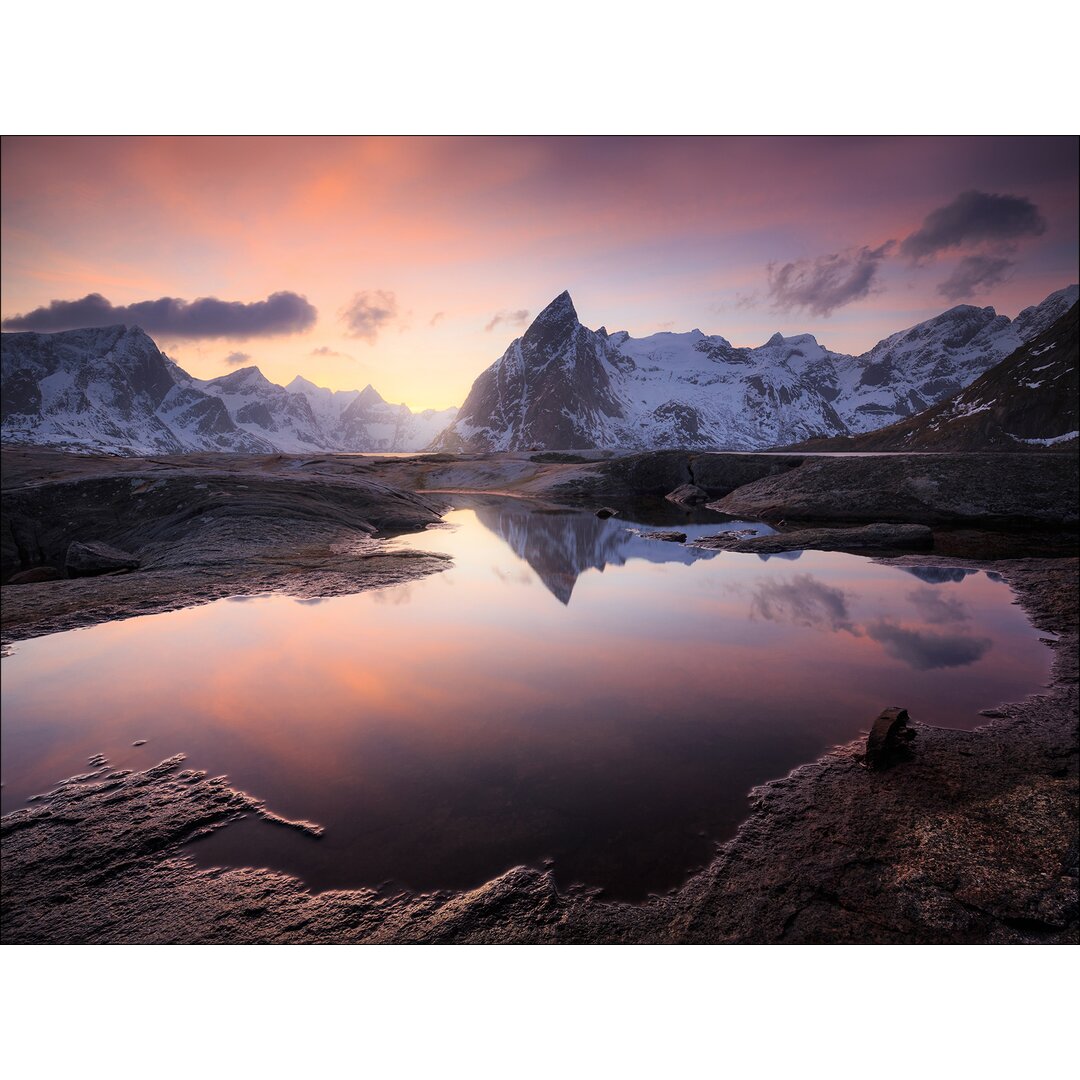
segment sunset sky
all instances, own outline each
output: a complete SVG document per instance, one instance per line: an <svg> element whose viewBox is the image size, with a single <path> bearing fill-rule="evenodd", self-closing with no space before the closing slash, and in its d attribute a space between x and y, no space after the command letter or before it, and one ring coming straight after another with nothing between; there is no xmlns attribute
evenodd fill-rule
<svg viewBox="0 0 1080 1080"><path fill-rule="evenodd" d="M964 301L1011 315L1077 279L1077 140L1073 138L336 138L4 138L3 142L3 329L57 329L116 322L139 323L188 371L205 379L251 363L282 384L297 374L339 390L372 384L388 399L421 408L461 404L473 380L551 298L569 288L583 322L642 335L665 329L719 332L737 345L760 345L774 332L813 332L829 348L859 353L883 336Z"/></svg>

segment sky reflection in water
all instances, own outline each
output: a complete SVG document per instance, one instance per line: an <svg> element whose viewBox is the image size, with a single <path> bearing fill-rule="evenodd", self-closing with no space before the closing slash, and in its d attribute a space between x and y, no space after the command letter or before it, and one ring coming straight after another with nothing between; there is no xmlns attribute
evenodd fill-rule
<svg viewBox="0 0 1080 1080"><path fill-rule="evenodd" d="M3 663L4 811L84 767L88 755L103 751L116 766L143 767L183 750L192 766L227 775L279 812L326 825L322 841L249 819L189 848L203 865L267 865L295 873L317 889L393 882L414 889L474 886L514 865L552 859L561 886L578 880L631 900L678 884L745 817L747 790L857 736L886 705L905 705L918 720L949 726L976 726L980 708L1025 696L1046 680L1050 658L1004 584L983 573L892 568L841 554L809 552L772 558L702 551L639 537L619 518L604 521L589 513L547 513L504 499L448 514L446 525L396 543L454 555L454 569L404 586L310 603L279 597L240 598L21 643ZM678 527L694 535L716 532L714 523Z"/></svg>

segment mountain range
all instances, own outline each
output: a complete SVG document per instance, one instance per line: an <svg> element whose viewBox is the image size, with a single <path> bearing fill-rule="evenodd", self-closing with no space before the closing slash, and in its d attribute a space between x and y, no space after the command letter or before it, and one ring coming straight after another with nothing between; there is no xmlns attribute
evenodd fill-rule
<svg viewBox="0 0 1080 1080"><path fill-rule="evenodd" d="M413 412L405 405L388 404L369 384L364 390L330 391L297 376L286 388L271 382L255 367L244 367L209 381L193 377L161 352L151 338L138 327L116 326L54 333L3 333L0 372L2 435L6 442L43 444L108 453L137 454L218 451L254 453L332 451L413 451L423 449L453 418L457 410Z"/></svg>
<svg viewBox="0 0 1080 1080"><path fill-rule="evenodd" d="M810 334L785 337L778 333L758 348L735 347L724 338L697 330L634 338L624 331L590 330L581 324L568 291L555 298L503 355L477 378L455 421L437 438L433 448L448 451L615 448L643 450L671 447L705 450L758 450L822 436L845 436L870 431L918 413L963 389L994 365L1049 327L1077 301L1077 285L1058 291L1011 320L990 307L957 306L925 322L886 338L858 357L829 351Z"/></svg>
<svg viewBox="0 0 1080 1080"><path fill-rule="evenodd" d="M386 402L370 385L361 390L331 391L298 376L283 388L250 366L210 380L194 378L164 354L139 327L118 326L51 333L3 333L0 370L3 440L119 454L179 453L197 451L264 453L619 449L758 450L823 438L845 440L894 425L955 397L995 366L1047 331L1075 305L1080 288L1072 284L1010 319L991 308L962 305L886 338L858 357L830 351L809 334L774 335L760 347L734 347L727 339L697 330L635 338L625 331L592 330L582 325L567 291L555 298L496 362L478 376L462 408L419 412ZM1033 444L1060 433L1023 428L1011 433Z"/></svg>
<svg viewBox="0 0 1080 1080"><path fill-rule="evenodd" d="M1080 358L1080 311L1075 303L1067 313L959 392L915 416L869 433L847 438L810 440L801 449L824 451L844 450L866 452L914 450L950 451L1040 449L1076 450L1080 434L1080 384L1077 365Z"/></svg>

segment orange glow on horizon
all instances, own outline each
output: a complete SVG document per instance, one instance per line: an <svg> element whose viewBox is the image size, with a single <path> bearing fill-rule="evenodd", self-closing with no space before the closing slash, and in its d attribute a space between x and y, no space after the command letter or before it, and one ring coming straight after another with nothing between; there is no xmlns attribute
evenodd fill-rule
<svg viewBox="0 0 1080 1080"><path fill-rule="evenodd" d="M304 295L320 312L316 326L306 334L246 340L173 340L157 334L159 345L195 376L212 377L230 371L224 357L241 350L274 381L285 384L298 374L336 390L374 385L387 400L420 409L461 404L475 376L501 354L518 327L483 330L496 312L526 309L532 314L569 287L584 323L643 335L665 327L718 333L741 345L760 344L774 332L811 332L832 349L861 352L882 337L951 306L935 290L954 256L921 270L893 257L882 269L881 289L826 318L774 310L767 301L767 265L901 238L964 189L1017 192L1036 201L1049 224L1045 235L1026 243L1012 280L971 301L1012 314L1075 279L1077 174L1053 167L1057 143L1021 154L1009 140L855 139L223 138L20 138L3 140L3 316L97 291L119 305L165 296L254 301L285 289ZM350 337L338 316L356 292L393 292L398 310L372 341Z"/></svg>

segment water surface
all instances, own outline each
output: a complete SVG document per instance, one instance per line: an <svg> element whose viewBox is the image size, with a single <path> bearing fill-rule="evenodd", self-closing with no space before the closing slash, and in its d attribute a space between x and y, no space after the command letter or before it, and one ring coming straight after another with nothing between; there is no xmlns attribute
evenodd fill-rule
<svg viewBox="0 0 1080 1080"><path fill-rule="evenodd" d="M144 767L184 750L191 766L223 774L285 816L315 820L327 828L321 841L252 818L189 847L203 865L262 865L290 871L317 889L389 883L414 890L475 886L514 865L551 859L560 885L582 882L630 900L673 887L705 861L746 815L748 789L857 736L886 705L902 705L919 721L972 728L982 707L1025 696L1046 680L1050 658L1002 582L982 572L890 567L838 553L805 552L772 557L710 552L640 537L632 529L652 526L580 512L543 512L522 501L487 499L449 513L444 524L395 544L452 554L454 568L410 584L315 602L276 596L232 599L23 642L2 662L4 811L85 767L87 756L102 751L115 766ZM693 535L745 524L715 520L678 526Z"/></svg>

